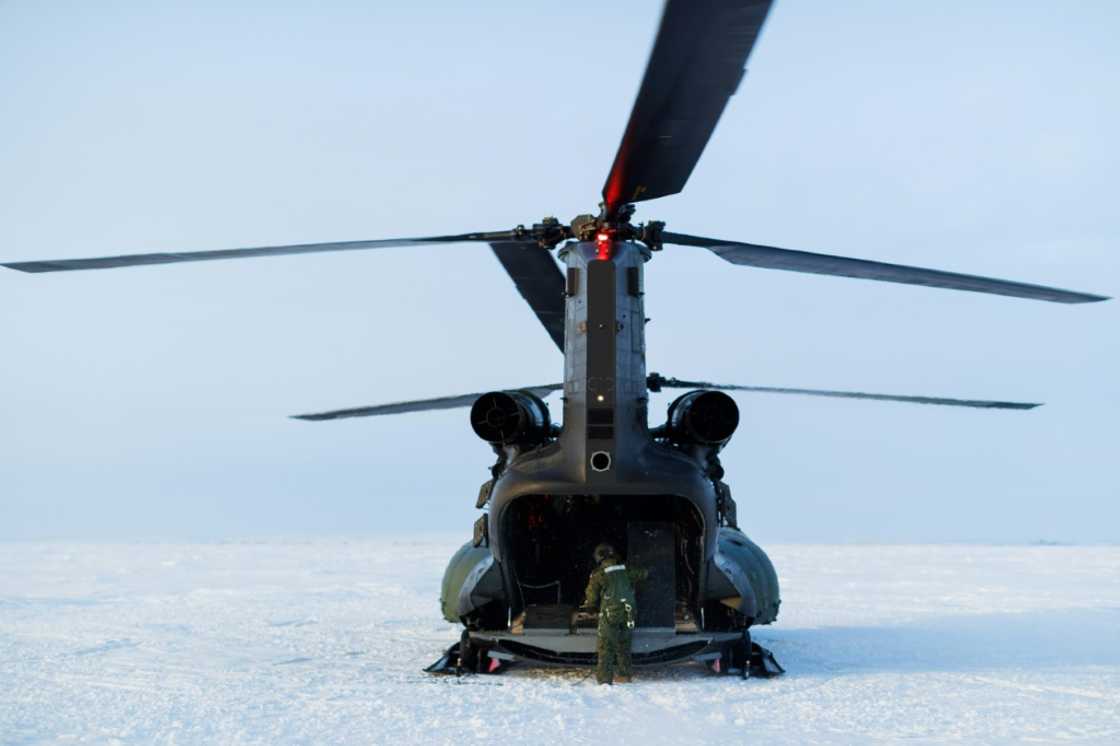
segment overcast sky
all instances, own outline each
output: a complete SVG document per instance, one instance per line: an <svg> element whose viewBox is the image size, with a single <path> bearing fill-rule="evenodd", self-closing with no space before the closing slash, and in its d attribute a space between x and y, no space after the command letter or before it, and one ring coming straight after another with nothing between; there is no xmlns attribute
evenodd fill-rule
<svg viewBox="0 0 1120 746"><path fill-rule="evenodd" d="M0 261L493 230L593 210L643 71L660 11L659 2L417 3L0 3ZM323 423L288 421L293 413L560 380L561 357L485 246L457 245L36 276L0 270L0 538L165 539L471 529L474 498L493 458L460 411ZM749 71L683 194L640 206L638 219L664 219L672 230L982 274L1112 295L1118 294L1120 6L1113 2L845 3L779 0L749 62ZM747 533L764 541L1119 541L1120 303L1075 306L735 267L700 249L673 247L647 265L649 365L663 374L728 382L1047 402L1034 412L997 412L755 395L738 396L743 423L723 458ZM660 420L669 398L655 394L650 415Z"/></svg>

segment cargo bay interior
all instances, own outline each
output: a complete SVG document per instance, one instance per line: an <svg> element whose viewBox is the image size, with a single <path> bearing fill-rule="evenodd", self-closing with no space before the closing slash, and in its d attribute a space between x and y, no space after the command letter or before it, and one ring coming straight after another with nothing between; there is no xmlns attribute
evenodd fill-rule
<svg viewBox="0 0 1120 746"><path fill-rule="evenodd" d="M699 570L702 556L703 520L690 501L673 495L555 495L539 494L520 497L509 506L503 519L503 535L509 549L507 559L516 586L510 600L514 629L568 628L572 611L579 607L590 575L595 566L592 555L595 547L604 542L611 544L630 566L649 570L649 576L637 586L637 627L669 629L691 626L697 614Z"/></svg>

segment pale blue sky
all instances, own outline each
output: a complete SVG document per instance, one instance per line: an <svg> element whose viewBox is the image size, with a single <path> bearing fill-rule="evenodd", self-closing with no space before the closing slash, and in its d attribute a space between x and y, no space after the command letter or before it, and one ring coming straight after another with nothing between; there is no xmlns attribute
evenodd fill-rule
<svg viewBox="0 0 1120 746"><path fill-rule="evenodd" d="M0 259L11 260L402 236L490 229L593 210L639 82L660 10L659 2L451 3L0 3ZM40 276L0 273L0 538L203 538L332 532L469 530L491 455L459 412L324 423L290 422L286 414L559 380L562 359L484 246L460 245ZM643 205L637 217L667 220L672 230L991 275L1112 295L1120 293L1117 234L1120 6L1112 2L843 3L779 0L733 100L684 194ZM1120 541L1116 424L1120 419L1120 304L1071 306L733 267L699 249L669 248L647 266L650 368L670 375L732 382L1045 401L1036 412L1004 413L785 397L739 396L743 425L723 458L746 529L760 541ZM650 409L663 417L664 395Z"/></svg>

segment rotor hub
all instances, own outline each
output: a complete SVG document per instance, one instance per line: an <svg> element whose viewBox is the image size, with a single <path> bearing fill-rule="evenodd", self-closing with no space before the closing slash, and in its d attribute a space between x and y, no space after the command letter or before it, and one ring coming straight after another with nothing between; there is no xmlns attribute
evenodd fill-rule
<svg viewBox="0 0 1120 746"><path fill-rule="evenodd" d="M663 248L662 232L665 224L661 221L652 221L642 224L635 225L629 221L634 212L634 206L627 203L609 214L604 207L598 216L590 214L579 214L567 225L562 224L554 217L547 217L529 227L522 224L515 227L511 233L514 238L520 240L534 240L542 249L551 250L564 241L572 239L585 242L595 242L600 245L600 253L609 257L609 242L631 240L643 242L654 252Z"/></svg>

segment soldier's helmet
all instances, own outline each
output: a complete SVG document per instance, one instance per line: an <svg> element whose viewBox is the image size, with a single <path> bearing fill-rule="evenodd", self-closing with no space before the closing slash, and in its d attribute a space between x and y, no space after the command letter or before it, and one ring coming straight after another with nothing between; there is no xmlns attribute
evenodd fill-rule
<svg viewBox="0 0 1120 746"><path fill-rule="evenodd" d="M617 558L618 556L616 551L613 546L608 543L602 543L595 548L593 554L594 563L598 564L609 558Z"/></svg>

